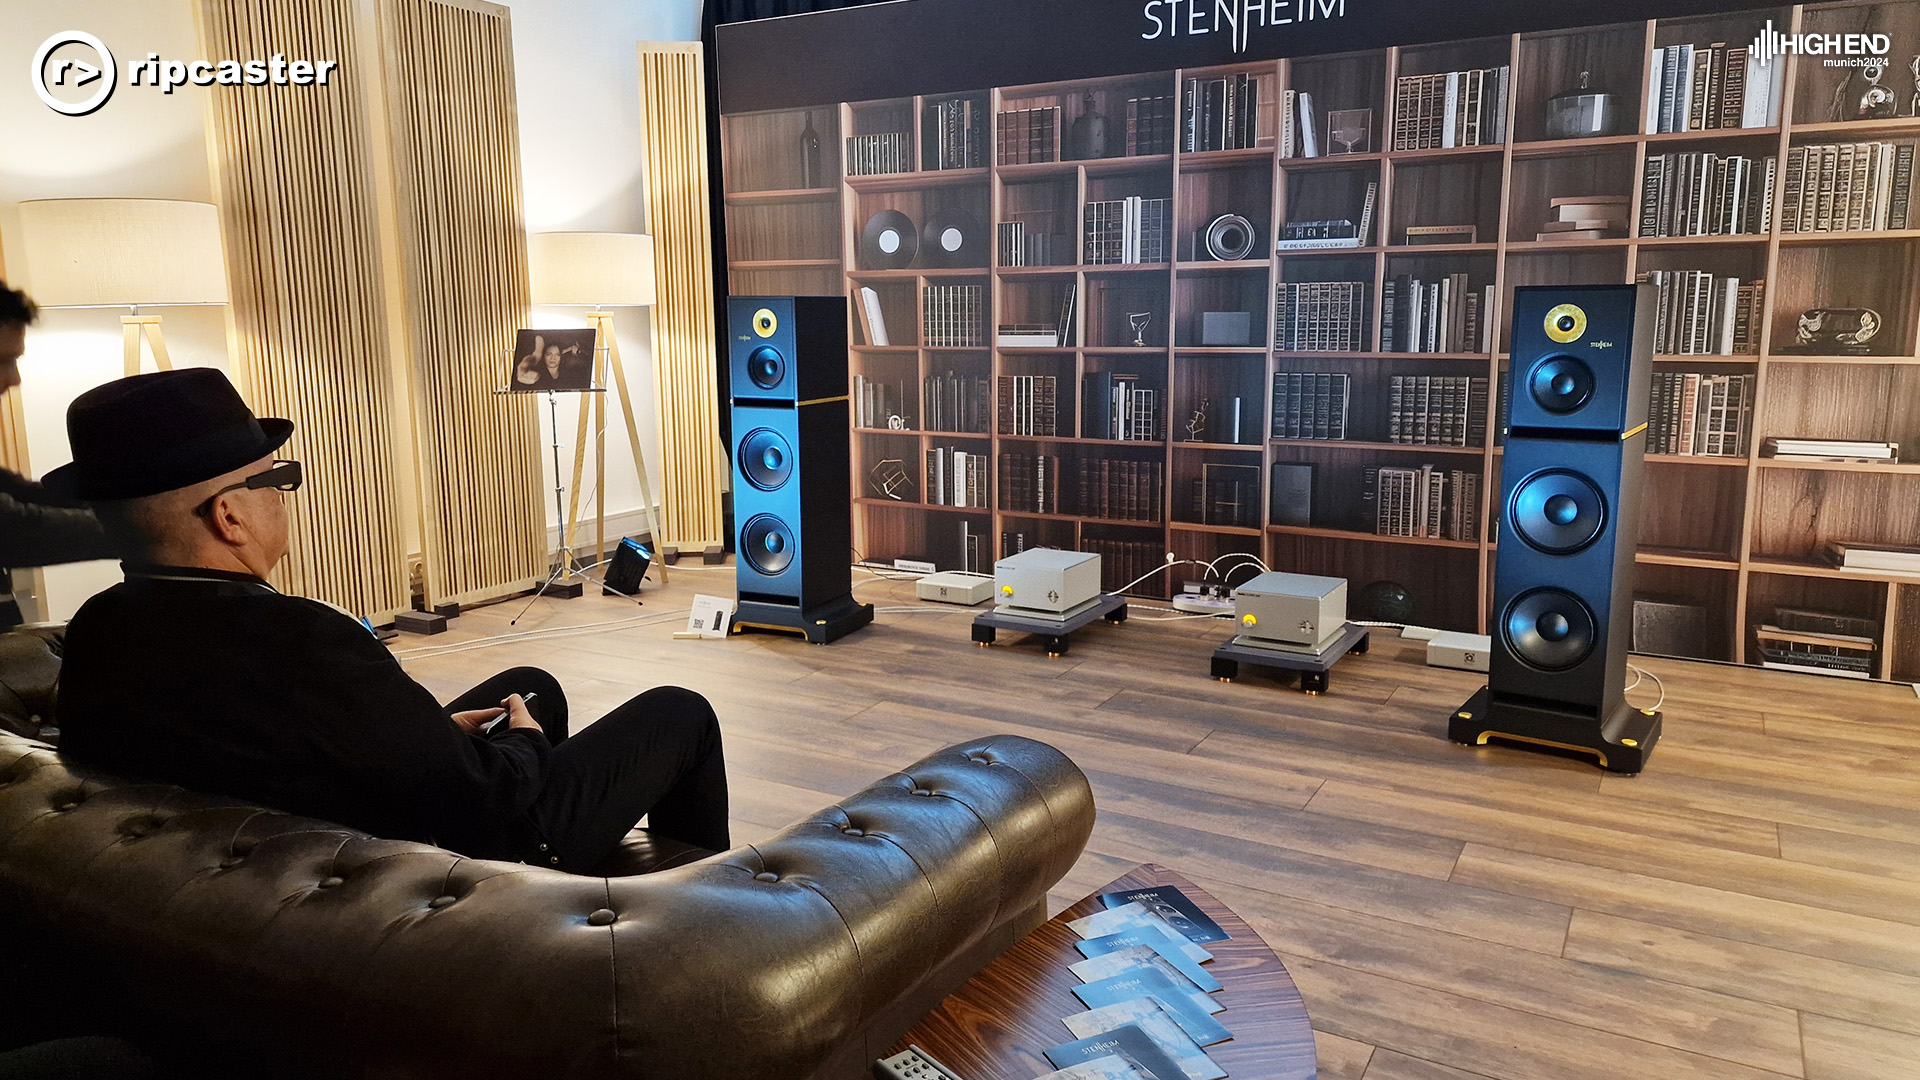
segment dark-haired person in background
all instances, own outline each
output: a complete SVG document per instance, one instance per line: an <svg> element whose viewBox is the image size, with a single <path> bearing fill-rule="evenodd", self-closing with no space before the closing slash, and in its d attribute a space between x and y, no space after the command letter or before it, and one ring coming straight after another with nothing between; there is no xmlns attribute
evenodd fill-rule
<svg viewBox="0 0 1920 1080"><path fill-rule="evenodd" d="M0 629L21 623L21 611L13 596L9 570L116 557L92 511L77 501L58 497L43 486L9 470L0 467ZM25 330L35 319L38 311L27 295L0 282L0 397L20 384L17 363L25 350Z"/></svg>

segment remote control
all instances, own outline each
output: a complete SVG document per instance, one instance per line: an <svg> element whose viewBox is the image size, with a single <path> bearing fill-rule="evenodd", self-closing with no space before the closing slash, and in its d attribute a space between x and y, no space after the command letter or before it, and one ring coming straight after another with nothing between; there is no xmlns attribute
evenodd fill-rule
<svg viewBox="0 0 1920 1080"><path fill-rule="evenodd" d="M917 1045L910 1045L909 1050L875 1061L872 1072L878 1080L963 1080L957 1074L941 1065Z"/></svg>

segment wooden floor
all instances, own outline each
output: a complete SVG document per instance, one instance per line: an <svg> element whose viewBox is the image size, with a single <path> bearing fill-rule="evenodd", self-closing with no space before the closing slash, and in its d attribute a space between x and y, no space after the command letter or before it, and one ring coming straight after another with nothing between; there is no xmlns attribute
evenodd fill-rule
<svg viewBox="0 0 1920 1080"><path fill-rule="evenodd" d="M1329 695L1313 699L1260 674L1226 685L1208 678L1208 654L1227 628L1214 620L1152 622L1138 606L1127 625L1089 627L1057 661L1017 634L984 651L969 643L970 609L881 614L874 626L827 648L767 634L712 641L673 641L694 591L733 595L732 572L674 571L671 586L647 589L645 607L603 597L537 602L516 632L636 618L644 621L405 660L410 671L444 698L507 665L543 665L566 684L577 723L652 685L677 682L712 698L724 724L738 843L749 843L943 745L987 733L1018 732L1059 746L1091 776L1100 815L1086 855L1052 896L1056 911L1141 861L1175 867L1240 912L1284 959L1304 994L1318 1037L1321 1077L1371 1080L1764 1078L1868 1080L1920 1077L1920 698L1909 688L1684 662L1645 661L1666 682L1665 733L1644 774L1619 778L1575 760L1447 743L1444 720L1482 681L1476 675L1425 668L1414 645L1379 632L1370 655L1340 662ZM519 601L466 613L447 635L396 642L402 654L505 633ZM856 594L885 606L914 604L910 586L868 579Z"/></svg>

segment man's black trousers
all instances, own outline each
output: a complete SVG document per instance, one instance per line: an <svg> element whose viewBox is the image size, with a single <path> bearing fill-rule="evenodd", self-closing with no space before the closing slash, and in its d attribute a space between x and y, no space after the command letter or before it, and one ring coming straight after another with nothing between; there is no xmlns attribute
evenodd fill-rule
<svg viewBox="0 0 1920 1080"><path fill-rule="evenodd" d="M447 704L447 713L497 707L508 694L537 695L527 706L552 745L546 782L528 814L531 831L510 841L525 862L577 873L589 872L646 815L651 832L717 852L729 848L727 787L719 727L713 709L702 695L677 687L659 687L636 696L574 735L569 732L565 694L555 677L538 668L521 667L499 673Z"/></svg>

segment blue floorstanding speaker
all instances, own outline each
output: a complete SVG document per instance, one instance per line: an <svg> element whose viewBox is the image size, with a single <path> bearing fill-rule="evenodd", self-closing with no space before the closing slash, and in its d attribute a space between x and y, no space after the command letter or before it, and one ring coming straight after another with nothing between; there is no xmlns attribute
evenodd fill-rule
<svg viewBox="0 0 1920 1080"><path fill-rule="evenodd" d="M1514 296L1509 426L1503 458L1488 685L1451 716L1449 738L1478 746L1496 739L1593 755L1606 770L1639 773L1661 732L1661 714L1628 705L1625 691L1657 295L1654 285L1519 287Z"/></svg>
<svg viewBox="0 0 1920 1080"><path fill-rule="evenodd" d="M815 644L829 642L872 622L873 606L856 603L851 594L852 553L847 308L845 297L731 297L728 312L737 602L732 631L759 629L799 633Z"/></svg>

